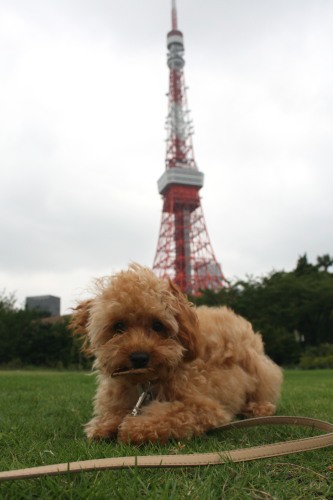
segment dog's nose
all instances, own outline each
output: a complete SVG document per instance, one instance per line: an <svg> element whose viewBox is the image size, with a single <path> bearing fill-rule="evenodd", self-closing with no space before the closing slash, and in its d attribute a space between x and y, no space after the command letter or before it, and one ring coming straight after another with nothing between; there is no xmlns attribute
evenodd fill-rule
<svg viewBox="0 0 333 500"><path fill-rule="evenodd" d="M130 356L130 360L132 364L133 368L144 368L147 366L150 357L148 353L144 352L133 352Z"/></svg>

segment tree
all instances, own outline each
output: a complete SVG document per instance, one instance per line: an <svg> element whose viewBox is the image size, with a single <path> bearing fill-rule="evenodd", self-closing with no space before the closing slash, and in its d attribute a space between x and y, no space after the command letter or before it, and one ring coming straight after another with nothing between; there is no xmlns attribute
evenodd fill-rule
<svg viewBox="0 0 333 500"><path fill-rule="evenodd" d="M319 270L323 270L324 272L328 272L328 270L332 265L333 267L333 257L328 254L324 254L323 256L318 256L317 259L317 267Z"/></svg>
<svg viewBox="0 0 333 500"><path fill-rule="evenodd" d="M306 253L304 255L299 257L294 273L298 276L302 276L317 272L318 269L317 266L310 264L308 261Z"/></svg>

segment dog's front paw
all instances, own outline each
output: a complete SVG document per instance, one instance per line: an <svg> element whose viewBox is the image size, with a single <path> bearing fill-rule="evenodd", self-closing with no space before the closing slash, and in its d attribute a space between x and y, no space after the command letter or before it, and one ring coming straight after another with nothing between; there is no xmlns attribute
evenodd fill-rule
<svg viewBox="0 0 333 500"><path fill-rule="evenodd" d="M142 416L127 416L118 428L118 440L125 443L139 444L146 442L157 442L165 443L170 437L170 433L165 429L163 430L159 427L157 427L156 422L153 422L149 419Z"/></svg>
<svg viewBox="0 0 333 500"><path fill-rule="evenodd" d="M257 417L270 416L275 414L276 409L276 405L273 404L268 402L264 403L251 402L246 405L242 412L245 416L250 417Z"/></svg>
<svg viewBox="0 0 333 500"><path fill-rule="evenodd" d="M85 433L88 438L92 440L107 439L115 439L118 431L118 427L122 419L116 418L105 419L93 418L85 427Z"/></svg>

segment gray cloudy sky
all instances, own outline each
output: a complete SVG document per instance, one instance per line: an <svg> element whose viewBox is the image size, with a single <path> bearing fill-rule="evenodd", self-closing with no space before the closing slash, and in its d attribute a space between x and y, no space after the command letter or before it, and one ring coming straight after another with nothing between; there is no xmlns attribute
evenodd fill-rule
<svg viewBox="0 0 333 500"><path fill-rule="evenodd" d="M20 306L27 295L51 294L61 296L63 314L81 297L93 277L104 275L124 267L131 261L152 265L157 243L162 206L156 183L164 169L165 137L164 123L167 111L168 70L166 66L166 34L170 27L170 0L0 0L0 290L15 292ZM318 254L333 253L332 202L333 168L333 0L178 0L178 21L185 38L186 80L189 87L188 98L195 130L194 147L198 167L205 173L205 185L201 193L206 222L214 250L227 278L262 275L274 269L292 270L299 255L305 252L313 262Z"/></svg>

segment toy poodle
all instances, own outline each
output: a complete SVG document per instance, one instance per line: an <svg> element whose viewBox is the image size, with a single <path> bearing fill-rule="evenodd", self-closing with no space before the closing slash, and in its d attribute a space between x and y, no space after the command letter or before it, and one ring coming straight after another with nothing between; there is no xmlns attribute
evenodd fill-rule
<svg viewBox="0 0 333 500"><path fill-rule="evenodd" d="M149 269L133 263L128 269L113 276L99 280L96 284L96 294L94 298L82 302L76 307L71 322L73 332L84 337L84 350L95 357L94 367L98 373L98 387L94 402L94 418L84 427L88 438L117 438L123 442L139 444L145 442L165 442L170 439L186 439L203 434L207 430L229 422L237 415L254 416L274 415L282 381L282 373L279 367L265 355L261 336L254 332L250 323L226 307L194 307L176 285L171 282L160 279Z"/></svg>

